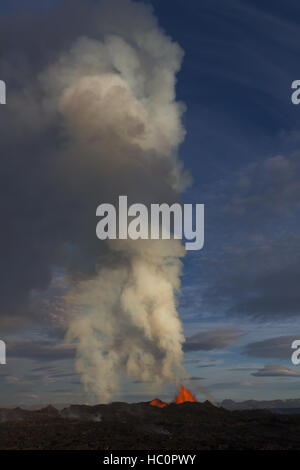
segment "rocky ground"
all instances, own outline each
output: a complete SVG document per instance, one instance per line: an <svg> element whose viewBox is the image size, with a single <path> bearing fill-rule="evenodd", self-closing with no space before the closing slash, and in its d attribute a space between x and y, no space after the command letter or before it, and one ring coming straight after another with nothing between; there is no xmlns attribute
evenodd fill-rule
<svg viewBox="0 0 300 470"><path fill-rule="evenodd" d="M231 411L213 406L208 402L204 403L186 403L179 405L172 404L164 408L153 407L147 403L130 404L124 403L115 403L95 406L73 405L60 411L50 406L38 411L30 411L17 408L12 410L0 409L0 449L87 449L110 450L163 450L245 449L300 449L300 415L279 415L266 410L253 410Z"/></svg>

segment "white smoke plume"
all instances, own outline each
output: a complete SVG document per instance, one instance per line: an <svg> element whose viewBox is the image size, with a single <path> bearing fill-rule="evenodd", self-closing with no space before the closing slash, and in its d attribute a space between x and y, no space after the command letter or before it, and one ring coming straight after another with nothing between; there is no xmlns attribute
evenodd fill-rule
<svg viewBox="0 0 300 470"><path fill-rule="evenodd" d="M78 312L71 321L68 333L68 340L78 339L77 370L81 373L83 382L87 390L94 392L102 401L109 400L117 390L120 373L124 372L129 377L146 382L172 381L184 377L184 371L181 365L182 359L182 344L184 340L181 323L176 310L175 292L179 289L179 277L181 265L179 257L183 255L183 250L177 241L171 241L139 243L135 241L123 242L118 245L111 243L113 249L119 249L123 257L127 258L127 265L110 268L102 267L93 280L83 281L75 286L74 290L67 299L69 307Z"/></svg>
<svg viewBox="0 0 300 470"><path fill-rule="evenodd" d="M185 251L178 240L99 241L96 237L96 209L99 204L107 202L117 204L119 195L128 195L128 203L172 203L179 200L180 193L189 183L189 176L183 169L177 153L185 134L181 121L184 105L176 101L175 92L176 74L180 68L184 51L159 28L151 9L146 5L127 0L104 0L92 7L92 35L81 36L68 48L59 53L39 74L35 87L28 86L26 96L16 99L15 112L21 121L23 104L31 118L29 123L24 117L26 131L47 128L57 130L55 154L51 161L49 177L53 179L55 190L62 198L57 207L68 208L71 215L59 219L61 224L71 221L58 245L62 254L58 263L68 276L70 287L64 299L68 317L67 340L77 342L76 369L81 375L86 390L96 394L102 402L110 400L117 389L119 377L123 374L136 380L157 382L176 381L185 377L182 361L183 332L177 309L177 295L180 290L181 260Z"/></svg>

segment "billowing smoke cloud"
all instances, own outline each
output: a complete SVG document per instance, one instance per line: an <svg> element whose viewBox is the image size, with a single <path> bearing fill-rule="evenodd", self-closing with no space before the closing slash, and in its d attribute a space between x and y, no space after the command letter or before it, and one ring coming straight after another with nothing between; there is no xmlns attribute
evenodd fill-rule
<svg viewBox="0 0 300 470"><path fill-rule="evenodd" d="M164 380L172 380L185 374L181 366L183 333L176 309L175 293L179 286L180 261L179 257L183 255L181 246L177 243L158 242L155 246L151 241L141 244L131 241L112 248L120 249L119 255L126 260L125 264L99 268L96 278L78 283L67 300L72 311L77 310L77 314L72 318L68 332L68 338L78 340L78 349L77 370L82 374L83 382L87 389L96 393L103 399L108 399L116 389L119 375L123 371L130 377L144 381L160 382Z"/></svg>
<svg viewBox="0 0 300 470"><path fill-rule="evenodd" d="M185 251L178 240L152 241L148 240L100 242L96 237L96 207L103 202L117 203L119 194L127 194L129 204L136 202L147 204L178 201L181 190L189 183L188 175L183 170L177 156L177 150L185 135L180 119L185 106L175 100L175 80L183 55L182 49L161 31L149 7L127 0L104 0L98 5L91 4L91 34L86 30L72 39L68 38L60 48L56 43L46 63L42 63L35 78L27 82L26 89L17 89L10 97L10 129L6 122L6 130L20 136L20 143L25 130L28 171L36 173L34 178L25 179L25 192L29 193L25 205L29 219L24 222L24 227L35 237L38 230L40 251L30 247L33 264L25 295L38 297L42 287L47 288L58 267L70 286L64 289L63 312L67 327L67 341L76 341L77 349L76 367L87 390L97 394L102 401L110 399L116 389L118 378L123 374L142 381L173 381L185 375L181 365L183 336L181 323L176 308L176 297L180 287L181 258ZM40 270L44 273L43 282L37 281ZM20 154L16 152L16 162L20 161ZM36 256L39 264L34 272ZM73 6L67 2L66 11ZM80 2L75 2L76 8L80 8Z"/></svg>

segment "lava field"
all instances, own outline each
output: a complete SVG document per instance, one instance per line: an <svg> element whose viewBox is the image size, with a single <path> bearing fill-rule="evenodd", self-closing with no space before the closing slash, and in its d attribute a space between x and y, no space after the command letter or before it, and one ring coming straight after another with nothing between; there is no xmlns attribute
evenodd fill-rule
<svg viewBox="0 0 300 470"><path fill-rule="evenodd" d="M61 449L130 450L243 450L300 449L300 415L279 415L266 410L229 411L206 402L188 402L180 404L173 403L165 407L151 406L149 402L132 404L117 402L112 404L91 406L85 405L72 405L59 411L51 406L35 411L24 410L20 408L10 409L0 409L0 449L28 449L51 450Z"/></svg>

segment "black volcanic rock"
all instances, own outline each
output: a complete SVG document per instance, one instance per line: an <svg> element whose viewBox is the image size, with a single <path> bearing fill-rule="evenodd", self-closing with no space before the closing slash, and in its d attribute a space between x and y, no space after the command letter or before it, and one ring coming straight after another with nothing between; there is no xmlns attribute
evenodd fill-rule
<svg viewBox="0 0 300 470"><path fill-rule="evenodd" d="M37 410L37 413L43 414L48 416L57 417L59 416L59 412L54 406L50 405L47 406L39 410Z"/></svg>
<svg viewBox="0 0 300 470"><path fill-rule="evenodd" d="M97 422L101 421L101 415L98 410L95 409L95 407L91 407L86 405L70 405L70 406L61 410L60 415L62 418L67 419L83 421L92 421Z"/></svg>
<svg viewBox="0 0 300 470"><path fill-rule="evenodd" d="M11 409L7 409L1 408L0 411L0 423L3 423L9 421L17 421L25 419L27 420L30 419L31 413L30 411L24 410L18 407L17 408Z"/></svg>
<svg viewBox="0 0 300 470"><path fill-rule="evenodd" d="M222 407L217 407L208 402L200 403L185 403L178 405L173 403L164 408L159 408L146 403L131 404L118 402L105 405L88 406L84 405L72 405L65 408L60 412L50 406L38 411L31 411L19 409L10 410L0 409L0 449L85 449L120 450L177 450L232 449L300 449L300 415L277 415L267 410L229 411Z"/></svg>

